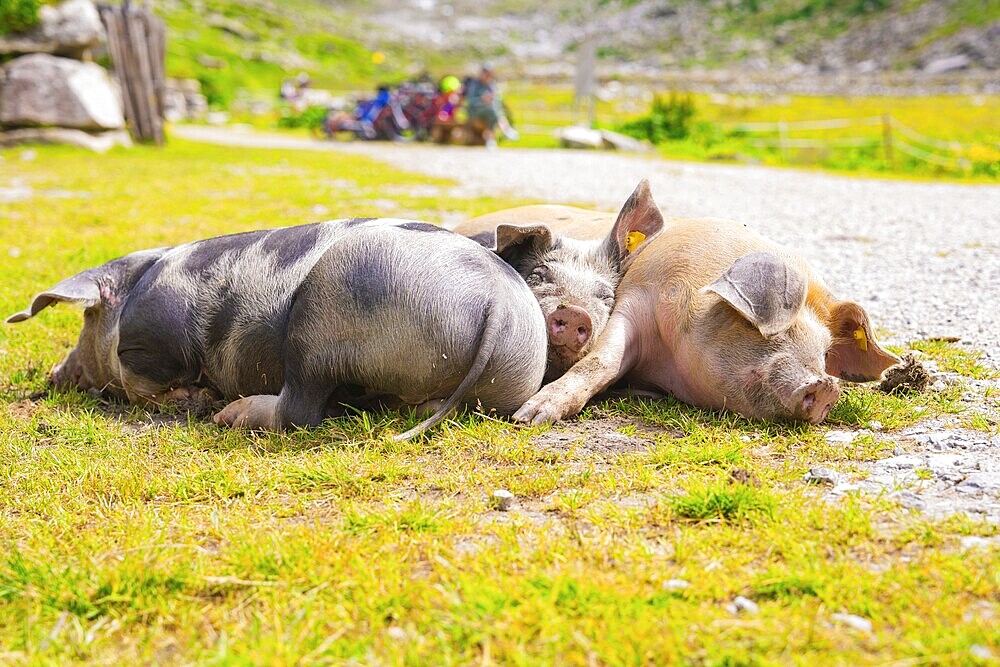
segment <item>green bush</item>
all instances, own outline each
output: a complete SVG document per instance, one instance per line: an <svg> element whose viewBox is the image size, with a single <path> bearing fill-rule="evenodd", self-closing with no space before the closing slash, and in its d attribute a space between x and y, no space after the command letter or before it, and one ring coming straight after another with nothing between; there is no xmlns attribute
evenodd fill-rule
<svg viewBox="0 0 1000 667"><path fill-rule="evenodd" d="M23 31L37 24L39 20L38 11L42 3L41 0L0 0L0 34Z"/></svg>
<svg viewBox="0 0 1000 667"><path fill-rule="evenodd" d="M692 97L688 94L682 95L672 92L668 98L655 96L649 115L623 124L619 129L624 134L656 144L669 140L679 140L687 138L691 133L693 119L696 111Z"/></svg>
<svg viewBox="0 0 1000 667"><path fill-rule="evenodd" d="M282 114L277 123L278 127L291 129L302 128L307 128L314 131L318 131L322 129L324 120L327 114L327 108L320 106L308 107L300 113L296 113L290 112Z"/></svg>

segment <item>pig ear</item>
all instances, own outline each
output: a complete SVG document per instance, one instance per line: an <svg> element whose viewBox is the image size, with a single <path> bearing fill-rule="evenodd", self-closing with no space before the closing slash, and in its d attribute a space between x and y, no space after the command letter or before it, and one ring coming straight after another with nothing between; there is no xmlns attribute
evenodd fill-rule
<svg viewBox="0 0 1000 667"><path fill-rule="evenodd" d="M664 226L664 219L652 196L649 181L643 178L623 206L611 231L605 241L605 247L609 255L619 260L623 270Z"/></svg>
<svg viewBox="0 0 1000 667"><path fill-rule="evenodd" d="M6 323L15 323L29 319L45 308L55 303L62 302L76 303L86 307L97 305L101 301L100 288L86 270L62 281L50 289L35 296L29 308L7 318Z"/></svg>
<svg viewBox="0 0 1000 667"><path fill-rule="evenodd" d="M873 381L879 379L883 371L901 362L899 358L881 348L876 339L867 314L861 306L854 302L844 301L834 305L827 319L827 325L833 337L833 344L826 356L826 370L829 374L849 381L858 382Z"/></svg>
<svg viewBox="0 0 1000 667"><path fill-rule="evenodd" d="M770 337L789 328L805 302L807 291L807 282L798 272L775 255L764 252L756 252L737 259L721 277L703 289L716 293L758 329L763 336Z"/></svg>
<svg viewBox="0 0 1000 667"><path fill-rule="evenodd" d="M496 227L496 237L494 251L506 261L510 263L536 245L547 248L552 245L553 239L551 231L547 226L540 224L521 225L513 224L501 224Z"/></svg>

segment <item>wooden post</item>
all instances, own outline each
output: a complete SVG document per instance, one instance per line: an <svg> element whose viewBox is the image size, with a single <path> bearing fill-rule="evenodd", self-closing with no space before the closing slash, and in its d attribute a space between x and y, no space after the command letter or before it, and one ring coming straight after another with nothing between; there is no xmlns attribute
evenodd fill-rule
<svg viewBox="0 0 1000 667"><path fill-rule="evenodd" d="M99 4L98 8L108 36L108 49L124 100L126 117L133 137L138 141L150 141L163 144L163 100L165 92L165 25L145 7L132 7L130 0L124 0L121 6Z"/></svg>
<svg viewBox="0 0 1000 667"><path fill-rule="evenodd" d="M885 113L882 117L883 143L885 158L887 166L891 169L895 169L895 165L893 145L892 124L891 114Z"/></svg>

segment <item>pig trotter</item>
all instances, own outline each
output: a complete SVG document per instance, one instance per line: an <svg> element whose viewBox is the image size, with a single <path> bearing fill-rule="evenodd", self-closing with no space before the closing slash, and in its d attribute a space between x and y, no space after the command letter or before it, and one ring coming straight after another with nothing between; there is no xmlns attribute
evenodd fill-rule
<svg viewBox="0 0 1000 667"><path fill-rule="evenodd" d="M565 394L556 383L552 383L541 390L524 404L513 416L514 421L535 425L552 423L576 414L584 407L589 396L578 397Z"/></svg>
<svg viewBox="0 0 1000 667"><path fill-rule="evenodd" d="M252 430L276 430L280 426L277 422L276 413L279 397L272 395L256 395L239 399L229 404L222 410L214 416L213 421L220 426L228 426L234 428L246 428Z"/></svg>

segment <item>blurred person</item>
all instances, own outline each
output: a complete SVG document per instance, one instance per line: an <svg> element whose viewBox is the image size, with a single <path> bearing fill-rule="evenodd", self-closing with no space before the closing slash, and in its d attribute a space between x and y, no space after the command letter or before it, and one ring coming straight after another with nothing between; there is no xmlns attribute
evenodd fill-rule
<svg viewBox="0 0 1000 667"><path fill-rule="evenodd" d="M470 121L484 126L482 133L487 148L496 148L496 132L498 128L507 139L514 140L519 139L519 134L511 125L502 104L493 67L490 63L483 63L478 76L468 80L464 93L467 113Z"/></svg>

